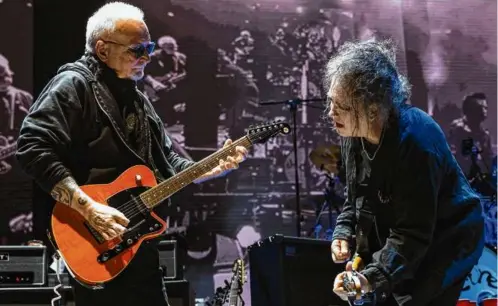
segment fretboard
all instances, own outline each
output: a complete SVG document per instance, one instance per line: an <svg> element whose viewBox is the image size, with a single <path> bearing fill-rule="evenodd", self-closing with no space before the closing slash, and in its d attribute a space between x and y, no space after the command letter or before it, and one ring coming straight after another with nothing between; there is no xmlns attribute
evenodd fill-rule
<svg viewBox="0 0 498 306"><path fill-rule="evenodd" d="M150 209L163 202L163 201L190 184L215 167L220 164L219 163L220 158L224 160L229 156L234 155L236 146L242 146L246 148L250 148L252 144L247 135L235 141L229 146L218 151L212 154L172 177L166 180L154 187L142 193L140 197L144 204Z"/></svg>

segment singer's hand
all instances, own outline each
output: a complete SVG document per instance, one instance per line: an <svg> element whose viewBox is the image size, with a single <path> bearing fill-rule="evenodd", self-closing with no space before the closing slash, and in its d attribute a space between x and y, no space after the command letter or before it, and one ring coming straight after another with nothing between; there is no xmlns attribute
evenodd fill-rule
<svg viewBox="0 0 498 306"><path fill-rule="evenodd" d="M331 245L332 260L336 263L341 263L345 262L350 258L351 254L349 248L349 244L347 240L338 239L334 239Z"/></svg>

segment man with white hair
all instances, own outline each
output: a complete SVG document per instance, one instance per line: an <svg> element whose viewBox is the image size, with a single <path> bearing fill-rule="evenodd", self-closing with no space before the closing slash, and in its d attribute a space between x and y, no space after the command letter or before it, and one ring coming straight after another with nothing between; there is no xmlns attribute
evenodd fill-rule
<svg viewBox="0 0 498 306"><path fill-rule="evenodd" d="M26 173L32 176L39 185L57 201L67 205L82 215L91 227L108 241L123 234L129 221L123 213L109 206L98 203L80 189L81 185L108 183L117 178L123 171L136 164L144 164L153 169L157 179L161 181L190 166L192 162L182 158L172 150L171 141L164 131L163 124L146 98L136 87L136 81L142 78L154 48L141 10L129 4L114 2L103 6L88 20L86 38L86 51L83 57L75 62L62 66L55 77L51 79L34 104L23 123L18 141L17 159ZM168 305L163 286L156 241L149 240L143 243L128 267L100 290L92 290L74 281L76 305ZM243 147L236 147L236 153L199 178L198 182L219 176L236 167L244 159L247 152ZM160 205L155 212L165 217Z"/></svg>

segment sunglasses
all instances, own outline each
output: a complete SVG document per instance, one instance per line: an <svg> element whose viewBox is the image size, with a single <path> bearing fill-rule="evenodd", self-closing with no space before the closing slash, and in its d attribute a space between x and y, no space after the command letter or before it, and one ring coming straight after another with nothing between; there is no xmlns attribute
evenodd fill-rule
<svg viewBox="0 0 498 306"><path fill-rule="evenodd" d="M112 41L101 40L105 42L128 47L128 51L132 53L137 59L145 55L149 55L154 51L155 47L155 43L153 42L148 42L137 45L131 46Z"/></svg>

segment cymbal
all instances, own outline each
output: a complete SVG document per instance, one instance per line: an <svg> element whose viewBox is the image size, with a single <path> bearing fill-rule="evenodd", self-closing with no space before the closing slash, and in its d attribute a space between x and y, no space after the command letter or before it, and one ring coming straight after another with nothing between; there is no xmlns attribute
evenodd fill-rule
<svg viewBox="0 0 498 306"><path fill-rule="evenodd" d="M325 170L330 173L338 173L338 164L341 158L341 150L340 146L336 145L321 145L311 151L309 155L310 160L316 167L320 169Z"/></svg>

